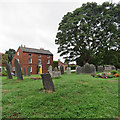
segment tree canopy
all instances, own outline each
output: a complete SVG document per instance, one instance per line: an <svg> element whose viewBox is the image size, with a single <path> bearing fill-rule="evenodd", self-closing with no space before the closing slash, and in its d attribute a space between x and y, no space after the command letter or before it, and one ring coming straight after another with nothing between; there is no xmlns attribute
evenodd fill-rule
<svg viewBox="0 0 120 120"><path fill-rule="evenodd" d="M77 61L78 63L79 64L83 65L88 62L92 62L95 61L97 65L100 64L107 64L109 58L110 59L116 59L116 54L120 49L120 4L114 4L106 2L105 2L101 5L96 5L98 4L94 2L90 3L89 2L85 4L84 4L79 8L78 8L72 12L69 12L65 15L64 16L62 20L59 24L58 32L57 33L55 43L60 46L58 48L58 53L66 59L70 58L68 59L71 61ZM111 54L115 52L115 55ZM106 56L108 55L109 57Z"/></svg>
<svg viewBox="0 0 120 120"><path fill-rule="evenodd" d="M8 54L8 62L11 62L14 56L14 54L17 52L13 49L10 49L4 53L7 54Z"/></svg>

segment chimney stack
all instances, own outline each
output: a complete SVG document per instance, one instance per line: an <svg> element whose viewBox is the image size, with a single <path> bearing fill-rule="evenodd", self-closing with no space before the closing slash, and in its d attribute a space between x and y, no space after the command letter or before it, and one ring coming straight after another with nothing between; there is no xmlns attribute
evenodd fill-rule
<svg viewBox="0 0 120 120"><path fill-rule="evenodd" d="M40 48L40 50L44 50L44 48Z"/></svg>
<svg viewBox="0 0 120 120"><path fill-rule="evenodd" d="M24 49L26 46L27 45L24 45Z"/></svg>

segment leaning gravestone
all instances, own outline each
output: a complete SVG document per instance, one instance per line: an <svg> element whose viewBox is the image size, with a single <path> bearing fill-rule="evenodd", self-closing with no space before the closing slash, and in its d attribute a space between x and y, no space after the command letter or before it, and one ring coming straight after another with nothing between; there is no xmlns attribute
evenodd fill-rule
<svg viewBox="0 0 120 120"><path fill-rule="evenodd" d="M23 69L24 75L25 77L26 75L26 68Z"/></svg>
<svg viewBox="0 0 120 120"><path fill-rule="evenodd" d="M43 86L45 90L56 91L51 77L49 73L45 74L41 74Z"/></svg>
<svg viewBox="0 0 120 120"><path fill-rule="evenodd" d="M31 75L30 71L30 67L28 67L28 76L30 76Z"/></svg>
<svg viewBox="0 0 120 120"><path fill-rule="evenodd" d="M64 74L64 68L61 64L60 68L61 74Z"/></svg>
<svg viewBox="0 0 120 120"><path fill-rule="evenodd" d="M76 74L81 74L82 72L82 67L81 66L77 66L76 69Z"/></svg>
<svg viewBox="0 0 120 120"><path fill-rule="evenodd" d="M7 77L8 79L12 79L12 77L9 64L5 61L5 65L7 72Z"/></svg>
<svg viewBox="0 0 120 120"><path fill-rule="evenodd" d="M21 68L20 64L19 64L17 59L16 58L14 62L15 68L15 70L17 77L18 80L23 80L23 78Z"/></svg>
<svg viewBox="0 0 120 120"><path fill-rule="evenodd" d="M9 62L10 71L12 74L12 66Z"/></svg>
<svg viewBox="0 0 120 120"><path fill-rule="evenodd" d="M52 67L50 64L49 68L49 72L52 78L53 74Z"/></svg>
<svg viewBox="0 0 120 120"><path fill-rule="evenodd" d="M104 70L103 66L98 66L98 72L103 72Z"/></svg>
<svg viewBox="0 0 120 120"><path fill-rule="evenodd" d="M71 68L69 67L67 67L67 74L71 74Z"/></svg>
<svg viewBox="0 0 120 120"><path fill-rule="evenodd" d="M116 68L113 64L111 67L112 70L116 70Z"/></svg>

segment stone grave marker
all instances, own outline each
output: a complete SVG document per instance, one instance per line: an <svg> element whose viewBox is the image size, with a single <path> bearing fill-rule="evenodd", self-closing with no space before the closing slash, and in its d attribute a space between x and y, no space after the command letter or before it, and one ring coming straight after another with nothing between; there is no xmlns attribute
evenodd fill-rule
<svg viewBox="0 0 120 120"><path fill-rule="evenodd" d="M30 67L28 67L28 76L30 76L31 75L30 71Z"/></svg>
<svg viewBox="0 0 120 120"><path fill-rule="evenodd" d="M111 71L112 69L110 65L105 65L105 70L103 71Z"/></svg>
<svg viewBox="0 0 120 120"><path fill-rule="evenodd" d="M24 76L26 76L26 68L23 69Z"/></svg>
<svg viewBox="0 0 120 120"><path fill-rule="evenodd" d="M51 76L52 78L53 76L52 66L50 64L49 69L49 73Z"/></svg>
<svg viewBox="0 0 120 120"><path fill-rule="evenodd" d="M76 69L76 74L81 74L82 72L82 67L81 66L77 66Z"/></svg>
<svg viewBox="0 0 120 120"><path fill-rule="evenodd" d="M64 74L64 68L61 64L60 68L61 74Z"/></svg>
<svg viewBox="0 0 120 120"><path fill-rule="evenodd" d="M91 64L90 65L91 71L92 73L96 73L96 69L95 65Z"/></svg>
<svg viewBox="0 0 120 120"><path fill-rule="evenodd" d="M45 73L47 74L41 74L43 86L45 90L54 91L55 93L56 90L53 83L52 79L49 73Z"/></svg>
<svg viewBox="0 0 120 120"><path fill-rule="evenodd" d="M103 66L98 66L98 72L103 72L104 70Z"/></svg>
<svg viewBox="0 0 120 120"><path fill-rule="evenodd" d="M71 68L69 67L67 67L67 74L71 74Z"/></svg>
<svg viewBox="0 0 120 120"><path fill-rule="evenodd" d="M23 78L21 68L20 64L19 64L17 59L16 58L14 62L15 68L15 72L18 80L23 80Z"/></svg>
<svg viewBox="0 0 120 120"><path fill-rule="evenodd" d="M54 71L58 71L57 66L56 68L55 66Z"/></svg>
<svg viewBox="0 0 120 120"><path fill-rule="evenodd" d="M5 65L7 72L7 79L12 79L12 77L9 64L5 61Z"/></svg>

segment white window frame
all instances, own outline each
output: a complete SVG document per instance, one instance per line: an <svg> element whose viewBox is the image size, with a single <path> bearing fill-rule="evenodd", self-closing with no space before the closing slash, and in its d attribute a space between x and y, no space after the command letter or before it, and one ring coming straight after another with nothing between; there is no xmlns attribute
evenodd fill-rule
<svg viewBox="0 0 120 120"><path fill-rule="evenodd" d="M31 59L31 62L28 60L29 63L32 63L32 58L28 58Z"/></svg>
<svg viewBox="0 0 120 120"><path fill-rule="evenodd" d="M19 50L17 53L17 56L19 56Z"/></svg>
<svg viewBox="0 0 120 120"><path fill-rule="evenodd" d="M47 60L47 64L50 64L50 60L48 58ZM48 63L48 61L49 61L49 62Z"/></svg>
<svg viewBox="0 0 120 120"><path fill-rule="evenodd" d="M41 59L38 59L38 64L41 64ZM39 61L40 61L40 62L39 63Z"/></svg>
<svg viewBox="0 0 120 120"><path fill-rule="evenodd" d="M29 54L29 57L32 57L32 54Z"/></svg>
<svg viewBox="0 0 120 120"><path fill-rule="evenodd" d="M47 55L47 58L50 58L50 55Z"/></svg>
<svg viewBox="0 0 120 120"><path fill-rule="evenodd" d="M19 63L19 59L17 58L18 63Z"/></svg>
<svg viewBox="0 0 120 120"><path fill-rule="evenodd" d="M30 66L30 72L32 72L32 66Z"/></svg>
<svg viewBox="0 0 120 120"><path fill-rule="evenodd" d="M41 54L38 54L38 57L41 57Z"/></svg>

